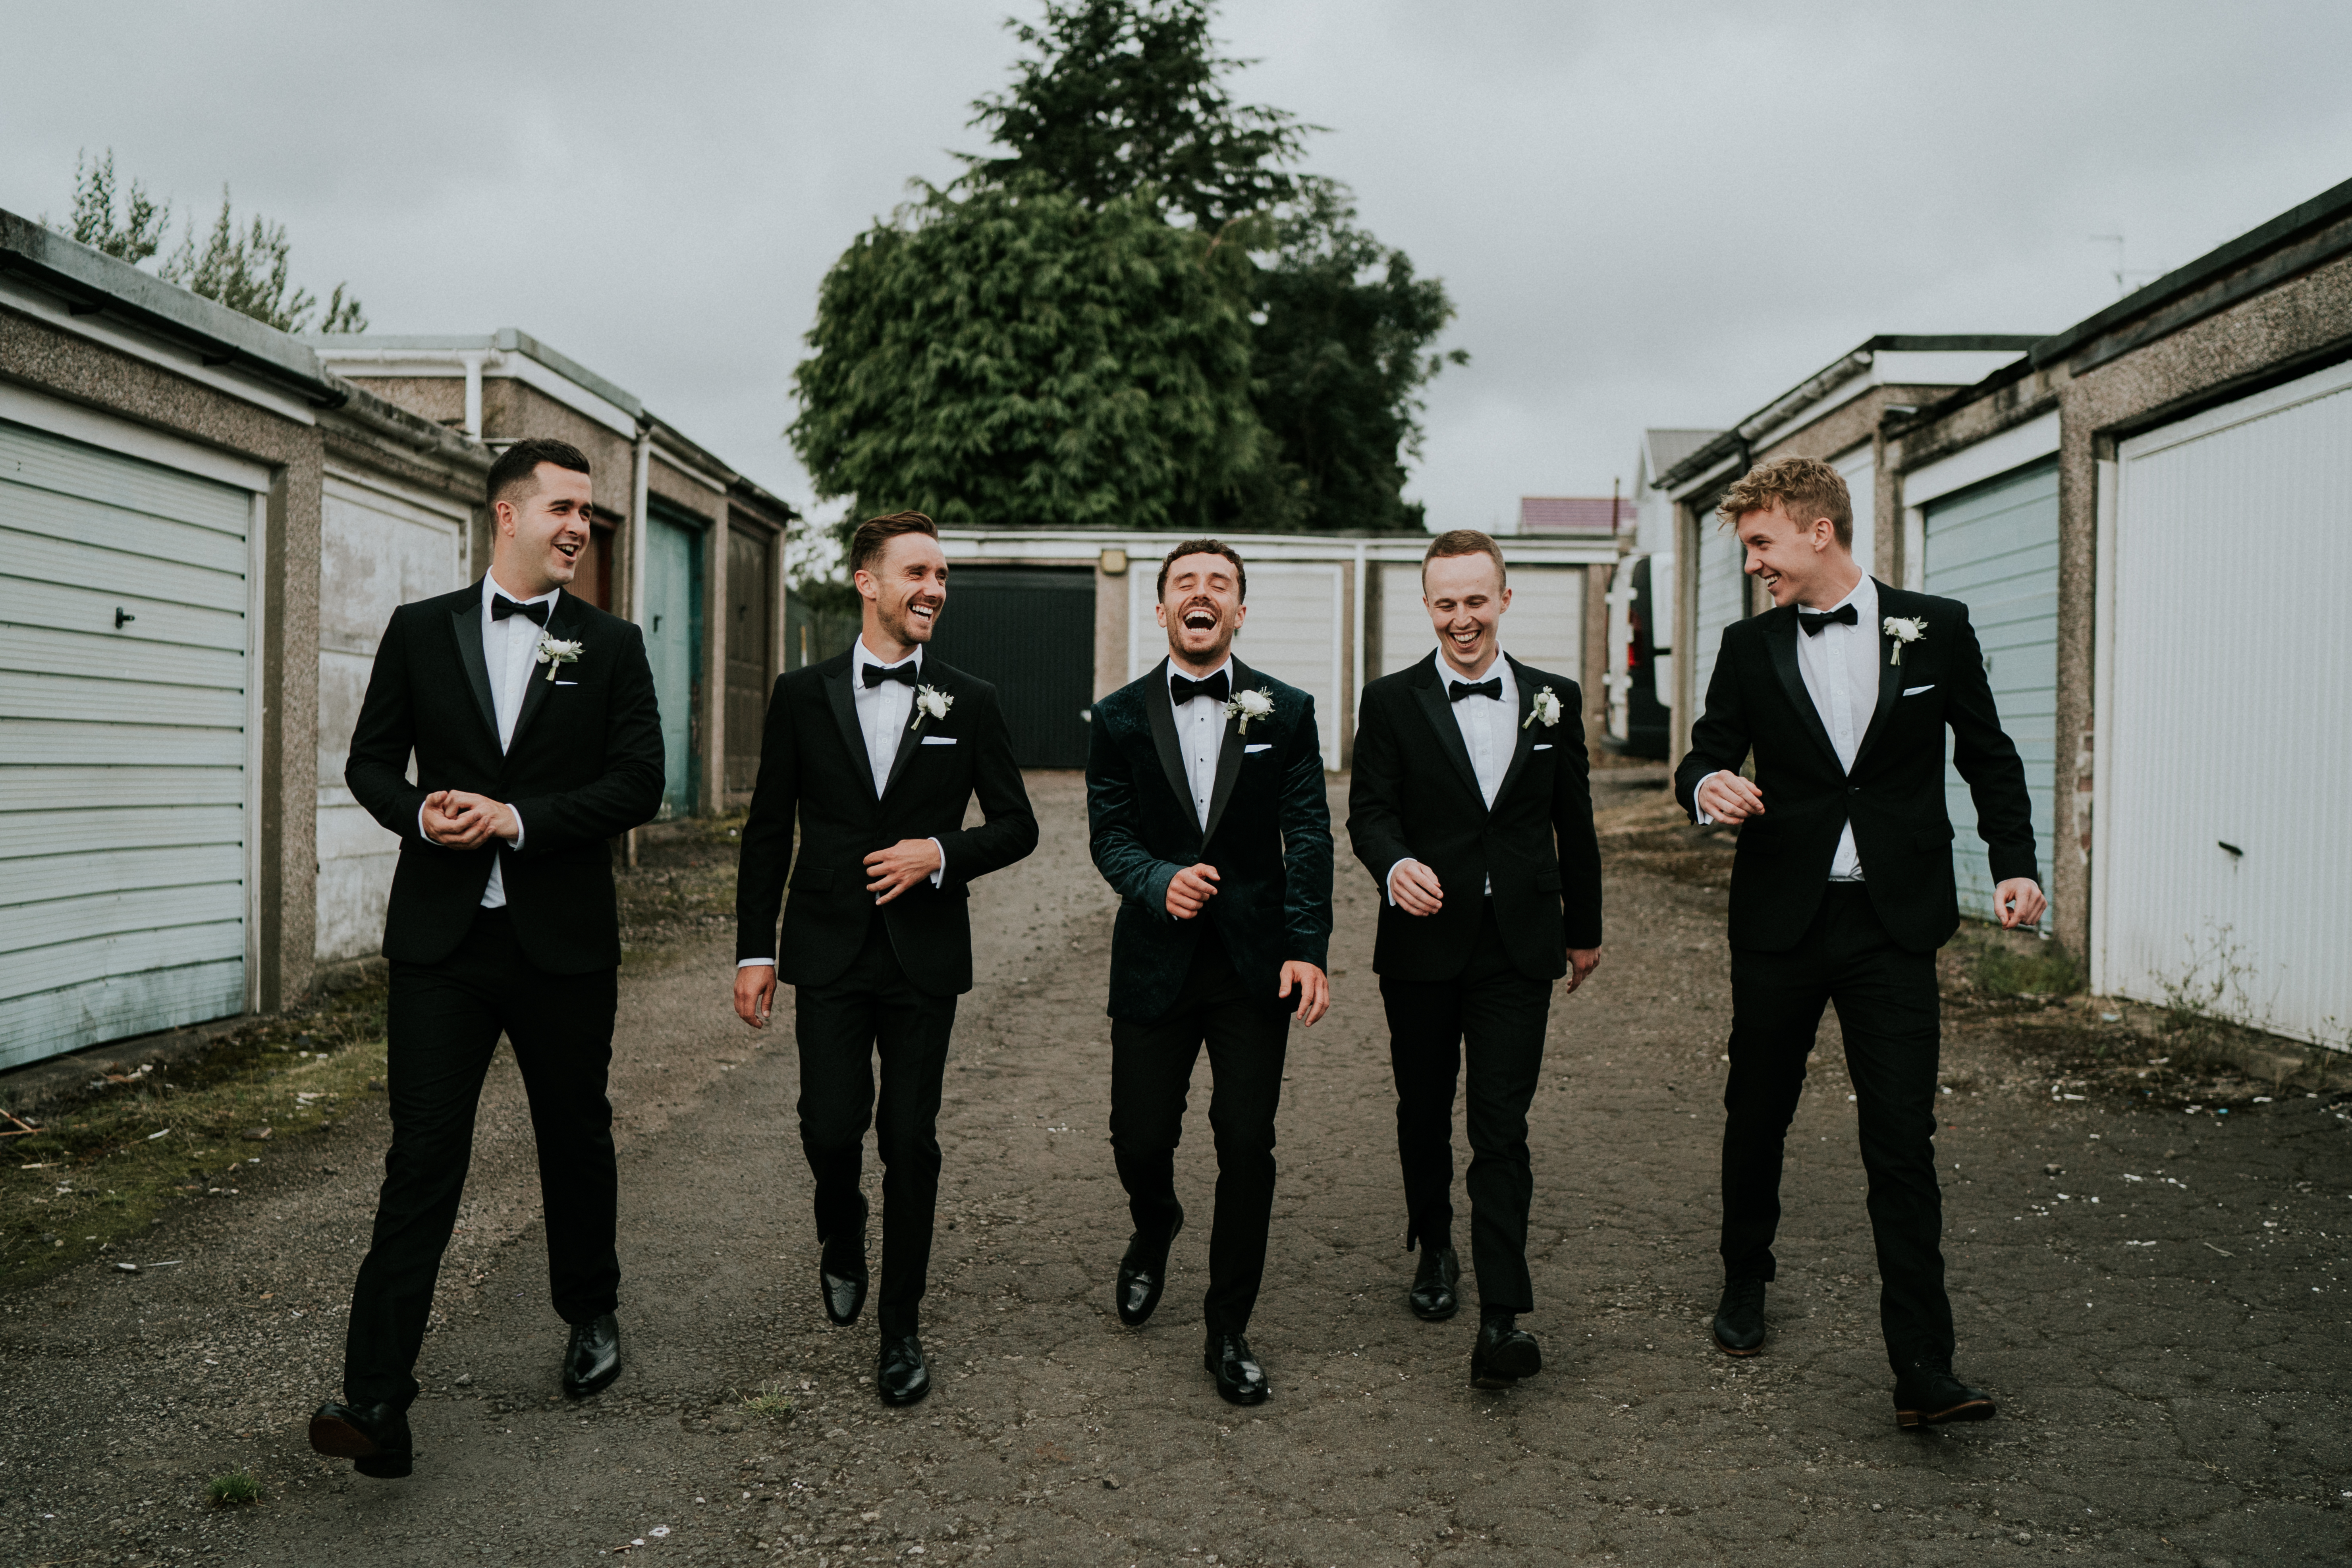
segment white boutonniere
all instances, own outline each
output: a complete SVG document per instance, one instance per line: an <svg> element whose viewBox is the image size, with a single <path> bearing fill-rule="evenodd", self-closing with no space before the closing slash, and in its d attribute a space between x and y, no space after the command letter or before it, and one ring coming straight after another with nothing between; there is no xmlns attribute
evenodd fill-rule
<svg viewBox="0 0 2352 1568"><path fill-rule="evenodd" d="M926 683L919 687L917 690L914 717L909 726L910 730L919 726L924 717L928 716L935 720L945 720L954 701L953 697Z"/></svg>
<svg viewBox="0 0 2352 1568"><path fill-rule="evenodd" d="M1238 718L1237 731L1245 736L1248 723L1253 720L1265 718L1272 712L1274 704L1269 689L1261 689L1238 692L1223 706L1223 712L1227 718Z"/></svg>
<svg viewBox="0 0 2352 1568"><path fill-rule="evenodd" d="M1906 617L1886 616L1883 622L1883 632L1895 640L1890 654L1890 664L1899 666L1903 661L1905 647L1924 637L1927 622L1924 617Z"/></svg>
<svg viewBox="0 0 2352 1568"><path fill-rule="evenodd" d="M583 649L581 641L554 638L542 634L537 646L536 661L550 666L547 679L552 684L561 667L577 661Z"/></svg>
<svg viewBox="0 0 2352 1568"><path fill-rule="evenodd" d="M1561 702L1551 687L1546 686L1538 690L1532 700L1530 714L1521 726L1526 729L1539 721L1547 728L1558 725L1563 710Z"/></svg>

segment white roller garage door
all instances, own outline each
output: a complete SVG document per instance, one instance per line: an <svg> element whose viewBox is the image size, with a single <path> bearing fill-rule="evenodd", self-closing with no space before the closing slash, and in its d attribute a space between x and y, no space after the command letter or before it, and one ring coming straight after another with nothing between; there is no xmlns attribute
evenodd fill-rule
<svg viewBox="0 0 2352 1568"><path fill-rule="evenodd" d="M1702 713L1726 626L1746 616L1745 576L1741 570L1742 551L1733 531L1710 513L1698 519L1695 633L1691 648L1693 721Z"/></svg>
<svg viewBox="0 0 2352 1568"><path fill-rule="evenodd" d="M2162 1001L2169 984L2221 985L2221 1005L2246 1021L2306 1040L2344 1045L2352 1014L2352 818L2331 805L2331 784L2352 773L2352 726L2344 716L2352 681L2352 625L2341 600L2352 566L2345 499L2352 493L2352 366L2340 366L2126 441L2119 449L2099 539L2099 649L2094 827L2093 982L2100 990Z"/></svg>
<svg viewBox="0 0 2352 1568"><path fill-rule="evenodd" d="M252 490L0 417L0 1068L131 1035L239 1012L247 1005L248 905L254 817L248 547L260 511Z"/></svg>
<svg viewBox="0 0 2352 1568"><path fill-rule="evenodd" d="M1587 579L1585 567L1517 567L1508 573L1512 602L1498 628L1503 649L1519 661L1583 682L1583 616ZM1379 675L1390 674L1428 658L1436 647L1435 630L1421 597L1420 566L1389 563L1381 568L1381 635Z"/></svg>
<svg viewBox="0 0 2352 1568"><path fill-rule="evenodd" d="M1326 768L1338 768L1344 674L1341 664L1343 570L1337 563L1266 562L1247 565L1247 620L1233 644L1234 655L1314 697L1319 741ZM1155 619L1155 569L1139 566L1130 574L1129 679L1139 679L1167 655L1166 635Z"/></svg>

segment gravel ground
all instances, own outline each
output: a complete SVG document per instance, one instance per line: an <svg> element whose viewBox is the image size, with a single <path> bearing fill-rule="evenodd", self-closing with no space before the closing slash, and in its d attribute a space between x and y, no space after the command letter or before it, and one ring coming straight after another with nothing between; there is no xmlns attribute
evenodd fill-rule
<svg viewBox="0 0 2352 1568"><path fill-rule="evenodd" d="M587 1562L623 1552L660 1562L1410 1564L1956 1562L2343 1563L2352 1489L2352 1369L2342 1348L2352 1195L2351 1106L2243 1085L2225 1119L2112 1074L2056 1083L2000 1009L1957 1005L1947 1038L1947 1214L1962 1373L2001 1398L1997 1422L1920 1436L1893 1427L1853 1129L1832 1024L1792 1133L1769 1353L1736 1363L1712 1349L1716 1143L1727 997L1721 847L1679 831L1643 775L1603 773L1612 941L1594 983L1555 1006L1545 1086L1534 1109L1536 1331L1548 1370L1507 1394L1468 1386L1469 1317L1433 1326L1412 1319L1368 882L1342 852L1333 1014L1293 1041L1270 1272L1252 1335L1276 1391L1255 1412L1223 1405L1198 1363L1213 1167L1200 1094L1178 1178L1190 1212L1169 1297L1143 1331L1118 1328L1108 1296L1127 1224L1106 1141L1108 1034L1101 1015L1111 902L1086 859L1080 780L1033 774L1045 846L974 890L980 987L964 1001L949 1076L941 1220L924 1333L940 1385L925 1405L890 1412L872 1397L873 1322L833 1330L819 1313L789 1026L755 1037L730 1015L722 827L650 847L627 892L640 941L625 969L614 1092L622 1154L625 1374L607 1394L573 1405L554 1394L562 1330L547 1307L534 1168L519 1082L502 1054L485 1098L473 1175L423 1359L416 1477L375 1483L306 1451L303 1418L336 1384L346 1295L363 1245L384 1129L375 1099L310 1151L165 1222L154 1248L183 1267L132 1276L85 1267L0 1301L0 1557L26 1563ZM207 1509L205 1482L242 1468L261 1483L257 1507Z"/></svg>

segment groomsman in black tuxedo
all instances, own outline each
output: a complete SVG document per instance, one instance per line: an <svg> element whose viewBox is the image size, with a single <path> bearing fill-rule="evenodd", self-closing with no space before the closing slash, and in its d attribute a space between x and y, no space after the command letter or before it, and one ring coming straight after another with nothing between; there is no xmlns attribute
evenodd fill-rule
<svg viewBox="0 0 2352 1568"><path fill-rule="evenodd" d="M1374 960L1389 1023L1407 1214L1405 1247L1423 1253L1407 1304L1425 1321L1454 1315L1459 1266L1453 1237L1451 1121L1458 1076L1466 1089L1473 1263L1482 1308L1470 1373L1476 1386L1501 1389L1541 1370L1540 1345L1515 1320L1535 1305L1525 1250L1533 1189L1527 1118L1538 1080L1554 981L1573 994L1600 963L1602 894L1577 682L1520 663L1499 650L1499 623L1511 600L1501 548L1485 533L1455 530L1432 540L1423 563L1423 601L1439 638L1435 655L1366 686L1360 710L1348 825L1353 847L1382 890Z"/></svg>
<svg viewBox="0 0 2352 1568"><path fill-rule="evenodd" d="M615 1159L607 1092L620 949L609 840L657 813L665 762L653 681L639 628L563 592L591 539L589 461L563 442L530 439L508 448L488 475L495 542L487 576L465 589L397 608L380 642L344 776L356 799L401 841L383 947L391 967L387 1025L391 1142L371 1246L359 1271L348 1325L342 1401L321 1405L309 1428L312 1447L377 1478L410 1475L414 1458L406 1412L419 1389L412 1375L469 1163L478 1093L501 1032L512 1045L536 1130L553 1307L572 1328L561 1374L565 1394L580 1397L607 1385L618 1373Z"/></svg>
<svg viewBox="0 0 2352 1568"><path fill-rule="evenodd" d="M1934 955L1958 926L1950 821L1946 809L1944 731L1973 797L2003 926L2036 925L2043 911L2024 767L2000 724L1967 605L1878 584L1853 561L1850 495L1838 470L1819 460L1795 458L1759 467L1733 486L1718 509L1776 608L1726 627L1701 717L1676 774L1677 797L1696 821L1740 825L1728 911L1734 1008L1722 1161L1724 1295L1712 1329L1719 1347L1735 1356L1758 1353L1766 1336L1765 1285L1773 1279L1784 1141L1825 1004L1837 1006L1855 1100L1882 1289L1881 1312L1899 1426L1990 1418L1994 1401L1954 1375L1955 1335L1939 1245L1942 1219L1933 1147L1941 1028ZM1752 751L1755 778L1740 776Z"/></svg>
<svg viewBox="0 0 2352 1568"><path fill-rule="evenodd" d="M877 1391L887 1405L913 1405L931 1388L919 1332L942 1155L935 1131L958 995L972 988L969 884L1032 853L1039 836L994 688L925 653L946 598L949 568L929 518L910 510L866 521L853 534L850 565L864 606L861 636L847 652L779 678L768 710L761 762L740 851L735 1009L753 1028L765 1026L779 978L794 984L802 1144L814 1174L822 1306L836 1325L855 1321L867 1295L866 1205L860 1188L863 1138L872 1123L885 1173ZM965 809L976 795L985 824L966 830Z"/></svg>
<svg viewBox="0 0 2352 1568"><path fill-rule="evenodd" d="M1311 697L1234 658L1230 647L1245 616L1245 567L1231 546L1205 538L1179 543L1160 567L1158 617L1168 637L1170 658L1093 707L1087 779L1094 863L1122 900L1115 926L1108 1011L1112 1020L1111 1144L1136 1229L1117 1272L1116 1308L1123 1324L1141 1326L1165 1287L1171 1246L1184 1219L1173 1186L1173 1160L1193 1068L1205 1044L1213 1081L1209 1113L1218 1165L1205 1316L1205 1363L1222 1397L1240 1405L1264 1402L1271 1387L1244 1335L1263 1277L1276 1175L1275 1125L1291 1017L1311 1026L1328 1009L1332 851L1325 780Z"/></svg>

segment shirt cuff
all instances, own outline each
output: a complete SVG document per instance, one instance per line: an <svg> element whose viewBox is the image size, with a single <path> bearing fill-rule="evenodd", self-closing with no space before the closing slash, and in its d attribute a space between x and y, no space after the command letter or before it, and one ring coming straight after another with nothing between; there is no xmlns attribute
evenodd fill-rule
<svg viewBox="0 0 2352 1568"><path fill-rule="evenodd" d="M508 808L513 816L517 828L517 834L510 847L515 851L520 852L523 846L526 831L524 823L517 807L509 804Z"/></svg>
<svg viewBox="0 0 2352 1568"><path fill-rule="evenodd" d="M1384 880L1384 889L1388 901L1392 907L1397 902L1393 889L1394 879L1399 869L1407 865L1416 863L1411 857L1401 859L1391 866Z"/></svg>
<svg viewBox="0 0 2352 1568"><path fill-rule="evenodd" d="M421 803L417 813L417 826L420 837L429 844L437 844L437 841L432 839L425 826L425 805Z"/></svg>
<svg viewBox="0 0 2352 1568"><path fill-rule="evenodd" d="M738 969L756 966L764 966L774 967L776 961L772 957L761 957L739 960Z"/></svg>
<svg viewBox="0 0 2352 1568"><path fill-rule="evenodd" d="M940 861L940 865L929 877L929 883L935 889L941 886L946 867L944 850L936 837L928 840L939 853Z"/></svg>
<svg viewBox="0 0 2352 1568"><path fill-rule="evenodd" d="M1693 803L1692 807L1695 823L1699 826L1710 826L1715 824L1715 819L1698 805L1698 792L1706 783L1721 773L1726 770L1717 770L1702 777L1694 787Z"/></svg>

